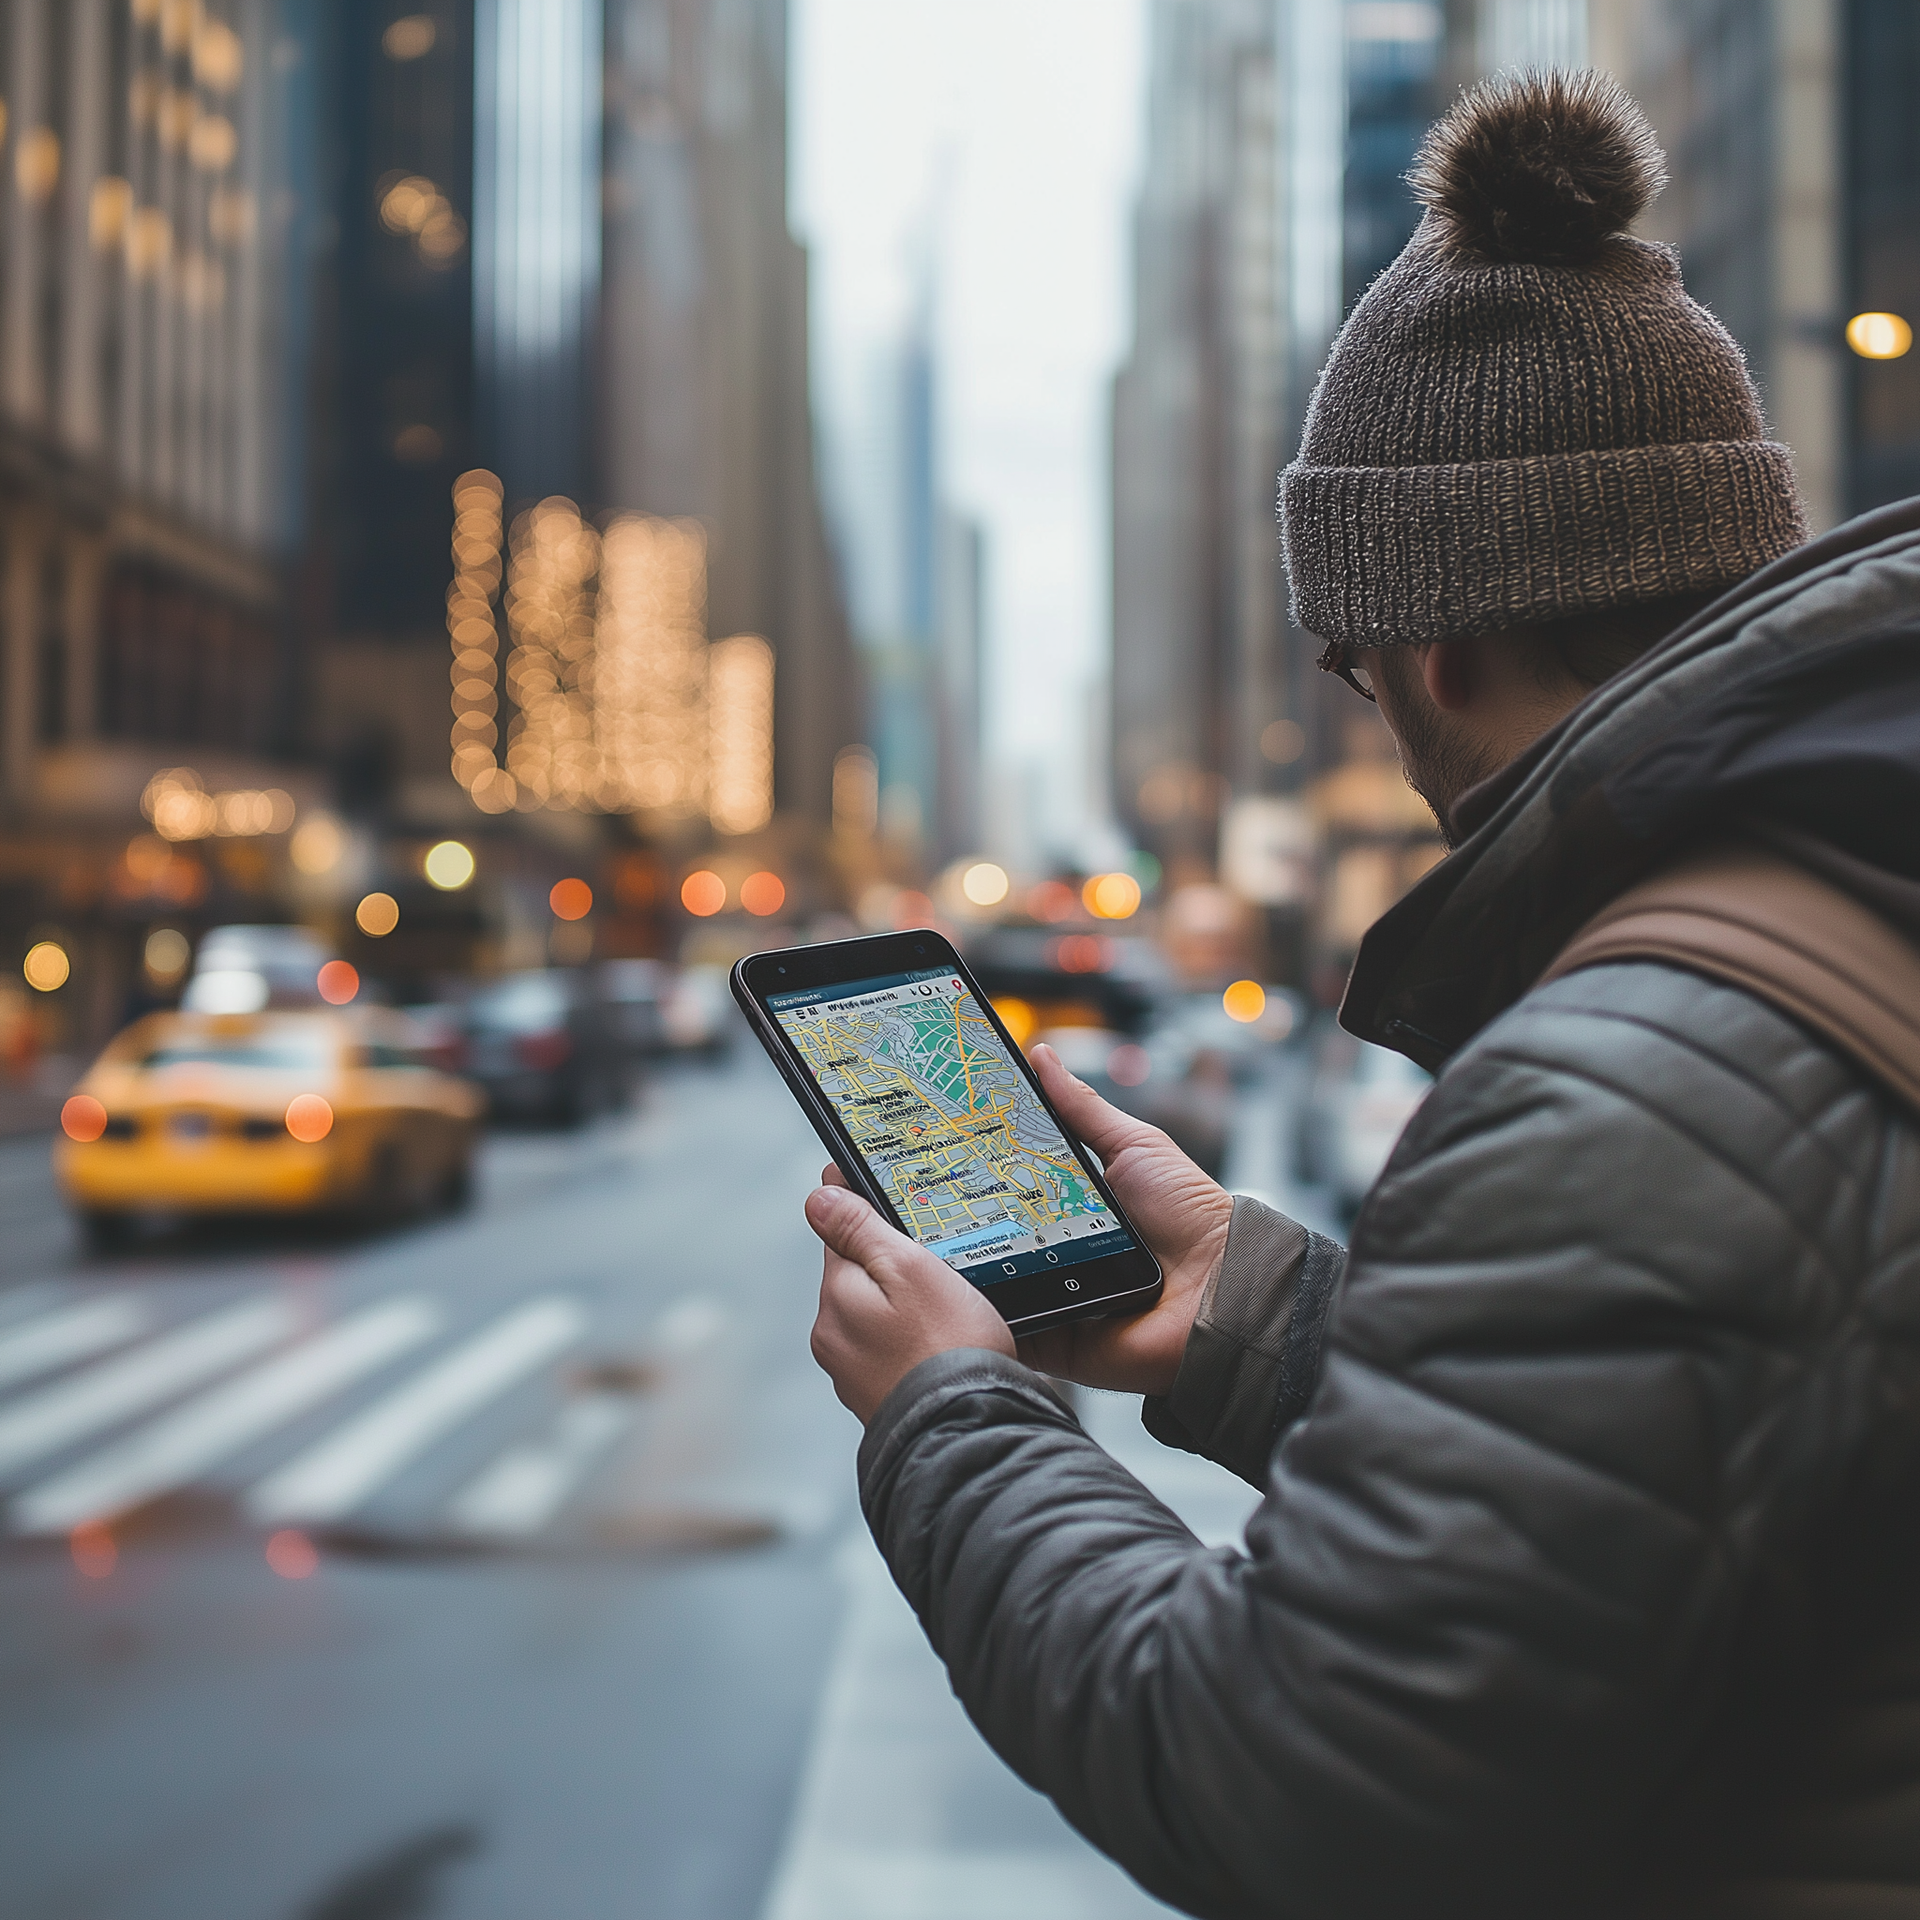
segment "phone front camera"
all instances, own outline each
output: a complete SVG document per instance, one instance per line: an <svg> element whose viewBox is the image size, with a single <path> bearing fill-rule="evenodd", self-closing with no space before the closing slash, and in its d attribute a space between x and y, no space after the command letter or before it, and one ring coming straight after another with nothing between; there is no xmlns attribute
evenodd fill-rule
<svg viewBox="0 0 1920 1920"><path fill-rule="evenodd" d="M924 944L916 944L914 951L917 955L924 956L926 949Z"/></svg>

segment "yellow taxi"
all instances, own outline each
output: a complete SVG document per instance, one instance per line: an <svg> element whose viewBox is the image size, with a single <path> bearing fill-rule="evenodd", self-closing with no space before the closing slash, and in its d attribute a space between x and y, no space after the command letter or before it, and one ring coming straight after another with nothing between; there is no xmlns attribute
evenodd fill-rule
<svg viewBox="0 0 1920 1920"><path fill-rule="evenodd" d="M167 1013L141 1019L112 1042L65 1102L55 1154L57 1180L96 1244L116 1242L142 1214L347 1212L380 1217L465 1201L483 1097L471 1084L422 1063L406 1017L383 1009Z"/></svg>

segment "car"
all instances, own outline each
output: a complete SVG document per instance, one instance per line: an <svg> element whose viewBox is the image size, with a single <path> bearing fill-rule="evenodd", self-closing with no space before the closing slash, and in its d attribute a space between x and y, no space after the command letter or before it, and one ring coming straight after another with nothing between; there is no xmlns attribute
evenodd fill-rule
<svg viewBox="0 0 1920 1920"><path fill-rule="evenodd" d="M591 973L580 969L546 969L507 974L483 987L464 1004L462 1024L466 1039L465 1071L484 1088L495 1113L571 1126L625 1103L631 1084L631 1064Z"/></svg>
<svg viewBox="0 0 1920 1920"><path fill-rule="evenodd" d="M472 1085L420 1063L407 1022L381 1009L236 1013L172 1012L151 1014L117 1036L83 1077L64 1106L55 1155L56 1178L91 1242L102 1247L127 1239L144 1215L331 1214L383 1219L467 1199L475 1140L484 1102Z"/></svg>
<svg viewBox="0 0 1920 1920"><path fill-rule="evenodd" d="M318 988L319 972L334 955L310 930L296 925L226 925L210 929L201 940L181 1003L184 1010L209 1014L250 1013L270 1008L320 1007L326 1004Z"/></svg>
<svg viewBox="0 0 1920 1920"><path fill-rule="evenodd" d="M599 990L607 1007L614 1036L629 1056L638 1059L658 1054L665 1049L665 1006L673 987L672 969L663 962L649 959L618 959L604 962L599 969Z"/></svg>
<svg viewBox="0 0 1920 1920"><path fill-rule="evenodd" d="M661 1006L662 1031L667 1048L676 1054L700 1053L717 1059L730 1051L735 1037L737 1015L727 983L727 970L716 966L699 964L683 966L673 977Z"/></svg>
<svg viewBox="0 0 1920 1920"><path fill-rule="evenodd" d="M1311 1078L1299 1107L1295 1141L1296 1171L1303 1180L1326 1187L1343 1216L1351 1219L1379 1176L1403 1130L1432 1087L1431 1077L1403 1056L1328 1025L1315 1048Z"/></svg>

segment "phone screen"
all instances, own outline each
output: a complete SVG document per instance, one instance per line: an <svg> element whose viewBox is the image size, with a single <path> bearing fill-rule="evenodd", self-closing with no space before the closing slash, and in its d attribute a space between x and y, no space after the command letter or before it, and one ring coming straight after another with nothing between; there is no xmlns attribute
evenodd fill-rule
<svg viewBox="0 0 1920 1920"><path fill-rule="evenodd" d="M927 969L767 996L764 1000L914 1238L981 1287L1134 1249L1136 1242L1117 1219L964 981L948 969Z"/></svg>

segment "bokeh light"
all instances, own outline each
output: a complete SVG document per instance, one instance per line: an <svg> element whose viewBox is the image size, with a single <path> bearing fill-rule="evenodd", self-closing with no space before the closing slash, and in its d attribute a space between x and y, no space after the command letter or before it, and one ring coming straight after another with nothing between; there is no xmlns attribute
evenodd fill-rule
<svg viewBox="0 0 1920 1920"><path fill-rule="evenodd" d="M1222 1006L1228 1017L1241 1024L1251 1024L1261 1019L1266 1007L1267 996L1262 986L1249 978L1234 982L1226 988L1222 996Z"/></svg>
<svg viewBox="0 0 1920 1920"><path fill-rule="evenodd" d="M1037 1016L1034 1007L1024 999L1010 996L992 999L991 1004L1014 1043L1024 1049L1032 1038L1037 1026Z"/></svg>
<svg viewBox="0 0 1920 1920"><path fill-rule="evenodd" d="M192 949L185 935L172 927L160 927L150 932L143 946L143 963L148 974L157 982L165 983L173 981L185 970Z"/></svg>
<svg viewBox="0 0 1920 1920"><path fill-rule="evenodd" d="M1150 1058L1145 1048L1130 1042L1113 1049L1108 1061L1108 1074L1117 1085L1130 1088L1139 1086L1149 1078L1151 1069Z"/></svg>
<svg viewBox="0 0 1920 1920"><path fill-rule="evenodd" d="M361 931L371 937L379 938L391 934L399 925L400 913L397 901L388 893L377 891L365 896L356 907L355 922Z"/></svg>
<svg viewBox="0 0 1920 1920"><path fill-rule="evenodd" d="M441 891L454 891L465 887L473 879L476 868L475 856L463 842L447 840L436 844L427 853L423 862L423 871L430 884Z"/></svg>
<svg viewBox="0 0 1920 1920"><path fill-rule="evenodd" d="M286 1108L285 1125L294 1139L306 1144L318 1143L331 1132L334 1122L334 1110L323 1096L309 1093L296 1096Z"/></svg>
<svg viewBox="0 0 1920 1920"><path fill-rule="evenodd" d="M334 959L322 965L317 974L316 985L321 998L330 1005L347 1005L357 996L360 983L358 972L349 962Z"/></svg>
<svg viewBox="0 0 1920 1920"><path fill-rule="evenodd" d="M70 976L71 962L65 949L56 941L42 940L30 947L23 962L22 971L28 985L40 993L51 993L64 985Z"/></svg>
<svg viewBox="0 0 1920 1920"><path fill-rule="evenodd" d="M726 885L717 873L702 869L688 875L681 888L682 906L693 916L705 918L718 914L726 904Z"/></svg>
<svg viewBox="0 0 1920 1920"><path fill-rule="evenodd" d="M1142 896L1139 883L1131 874L1124 872L1109 872L1091 877L1082 888L1082 901L1089 912L1099 918L1111 920L1125 920L1138 910Z"/></svg>
<svg viewBox="0 0 1920 1920"><path fill-rule="evenodd" d="M906 930L930 927L935 915L934 903L926 893L912 889L903 889L895 897L892 908L892 923L894 930Z"/></svg>
<svg viewBox="0 0 1920 1920"><path fill-rule="evenodd" d="M280 1578L297 1581L311 1577L319 1568L319 1554L306 1534L294 1529L283 1529L271 1534L264 1549L267 1565Z"/></svg>
<svg viewBox="0 0 1920 1920"><path fill-rule="evenodd" d="M77 1571L87 1579L104 1579L114 1572L118 1558L117 1544L108 1528L98 1522L86 1522L73 1529L69 1537L70 1554Z"/></svg>
<svg viewBox="0 0 1920 1920"><path fill-rule="evenodd" d="M289 847L291 862L301 873L316 876L332 871L338 864L344 850L344 836L338 823L327 815L316 815L305 822L293 833Z"/></svg>
<svg viewBox="0 0 1920 1920"><path fill-rule="evenodd" d="M587 882L576 877L568 877L556 882L549 892L549 907L557 918L566 921L576 921L585 917L591 910L593 903L593 893Z"/></svg>
<svg viewBox="0 0 1920 1920"><path fill-rule="evenodd" d="M1078 909L1079 899L1073 888L1065 882L1055 879L1040 883L1030 890L1026 899L1026 911L1036 920L1051 923L1072 917Z"/></svg>
<svg viewBox="0 0 1920 1920"><path fill-rule="evenodd" d="M1005 870L994 862L979 862L969 867L962 876L961 891L968 902L979 907L992 907L1005 900L1010 890L1010 879Z"/></svg>
<svg viewBox="0 0 1920 1920"><path fill-rule="evenodd" d="M1912 347L1913 329L1909 322L1897 313L1879 311L1857 313L1847 324L1845 335L1849 347L1860 357L1877 360L1888 360L1903 357Z"/></svg>
<svg viewBox="0 0 1920 1920"><path fill-rule="evenodd" d="M63 1104L60 1117L62 1130L72 1141L88 1143L98 1140L104 1134L108 1117L105 1107L97 1098L86 1094L74 1094Z"/></svg>
<svg viewBox="0 0 1920 1920"><path fill-rule="evenodd" d="M1055 965L1065 972L1076 974L1089 974L1103 971L1109 964L1109 944L1098 936L1086 934L1070 934L1050 944L1050 957Z"/></svg>
<svg viewBox="0 0 1920 1920"><path fill-rule="evenodd" d="M750 875L741 885L740 902L747 912L759 917L767 917L779 912L786 899L786 886L777 874L763 870Z"/></svg>

